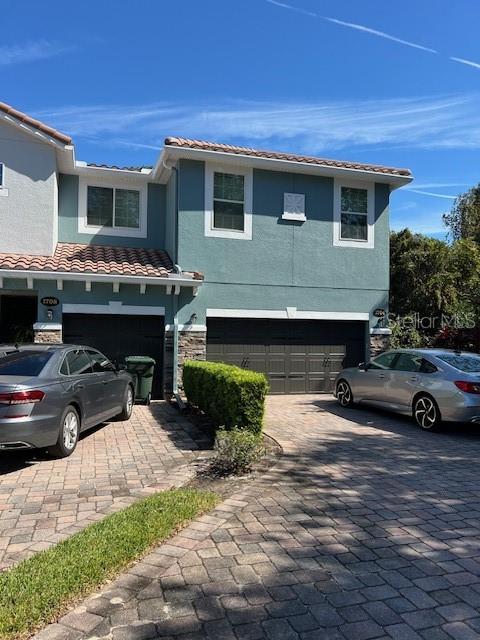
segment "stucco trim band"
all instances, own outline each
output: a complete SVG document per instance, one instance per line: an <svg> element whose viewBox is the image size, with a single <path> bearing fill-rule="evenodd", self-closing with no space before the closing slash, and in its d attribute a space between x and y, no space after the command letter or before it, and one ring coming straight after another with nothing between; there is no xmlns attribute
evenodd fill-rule
<svg viewBox="0 0 480 640"><path fill-rule="evenodd" d="M335 312L313 311L299 311L293 307L289 307L284 310L237 309L222 309L206 308L206 317L232 318L273 319L324 320L340 320L369 321L369 314L361 312Z"/></svg>
<svg viewBox="0 0 480 640"><path fill-rule="evenodd" d="M148 306L124 305L118 301L111 301L106 305L96 304L78 304L64 303L62 306L62 313L93 314L133 315L150 315L165 316L165 307L161 306Z"/></svg>

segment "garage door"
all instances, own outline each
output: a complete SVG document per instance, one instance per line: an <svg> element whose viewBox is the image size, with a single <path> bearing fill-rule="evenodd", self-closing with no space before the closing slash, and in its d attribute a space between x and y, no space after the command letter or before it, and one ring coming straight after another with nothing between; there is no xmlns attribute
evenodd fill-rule
<svg viewBox="0 0 480 640"><path fill-rule="evenodd" d="M345 366L354 366L365 359L365 323L341 321L332 322L324 321L209 319L207 327L207 359L224 362L266 373L270 382L270 392L280 394L328 392L332 391L336 374Z"/></svg>
<svg viewBox="0 0 480 640"><path fill-rule="evenodd" d="M162 398L162 387L164 318L156 316L75 314L63 314L63 339L65 343L82 344L90 346L99 350L111 359L121 363L127 355L148 355L155 359L156 363L152 394L154 398Z"/></svg>

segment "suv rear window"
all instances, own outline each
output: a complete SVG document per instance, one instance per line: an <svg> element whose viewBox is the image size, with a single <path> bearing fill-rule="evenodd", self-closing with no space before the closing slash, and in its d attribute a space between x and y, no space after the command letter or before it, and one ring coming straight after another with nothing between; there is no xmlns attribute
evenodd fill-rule
<svg viewBox="0 0 480 640"><path fill-rule="evenodd" d="M0 375L23 376L38 376L52 356L52 352L38 351L23 351L12 353L0 358Z"/></svg>
<svg viewBox="0 0 480 640"><path fill-rule="evenodd" d="M475 354L445 354L436 356L441 360L461 371L473 373L480 373L480 357Z"/></svg>

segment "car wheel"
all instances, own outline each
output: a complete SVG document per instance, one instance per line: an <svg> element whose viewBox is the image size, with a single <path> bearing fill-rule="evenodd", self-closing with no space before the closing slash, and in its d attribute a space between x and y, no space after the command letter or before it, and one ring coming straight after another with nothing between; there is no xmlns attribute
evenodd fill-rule
<svg viewBox="0 0 480 640"><path fill-rule="evenodd" d="M70 456L76 448L78 441L80 429L80 419L78 413L74 407L69 405L63 413L60 422L59 435L56 445L50 449L50 453L57 458L62 458Z"/></svg>
<svg viewBox="0 0 480 640"><path fill-rule="evenodd" d="M127 387L125 394L124 402L123 406L122 411L116 418L120 421L124 421L129 420L132 414L134 402L134 395L133 390L130 384Z"/></svg>
<svg viewBox="0 0 480 640"><path fill-rule="evenodd" d="M422 395L415 400L413 408L413 416L418 426L422 429L428 431L434 431L440 427L441 423L441 415L437 404L431 396L427 395Z"/></svg>
<svg viewBox="0 0 480 640"><path fill-rule="evenodd" d="M336 389L336 396L339 403L342 407L348 407L353 405L353 396L350 385L344 379L338 382Z"/></svg>

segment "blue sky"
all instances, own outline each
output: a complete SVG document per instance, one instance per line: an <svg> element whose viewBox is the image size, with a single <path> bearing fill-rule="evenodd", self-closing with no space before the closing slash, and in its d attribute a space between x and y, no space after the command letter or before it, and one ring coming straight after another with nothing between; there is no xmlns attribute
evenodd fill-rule
<svg viewBox="0 0 480 640"><path fill-rule="evenodd" d="M401 4L374 0L185 0L165 1L85 0L81 3L24 1L20 20L16 0L2 1L2 32L0 43L1 100L39 118L73 136L79 160L120 164L153 164L165 135L178 135L339 158L411 167L416 179L411 187L395 192L392 198L392 228L408 227L423 233L444 237L441 215L451 207L455 196L479 181L480 137L480 41L478 31L480 4L470 0L404 0Z"/></svg>

